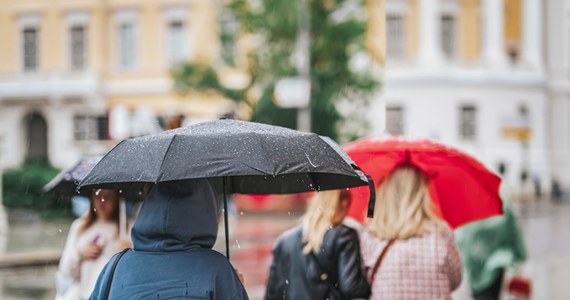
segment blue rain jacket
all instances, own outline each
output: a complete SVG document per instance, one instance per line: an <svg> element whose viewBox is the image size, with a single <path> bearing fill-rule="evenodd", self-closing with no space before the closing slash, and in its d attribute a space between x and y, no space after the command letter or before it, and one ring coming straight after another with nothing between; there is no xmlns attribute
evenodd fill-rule
<svg viewBox="0 0 570 300"><path fill-rule="evenodd" d="M207 179L192 179L183 184L167 183L160 183L156 185L145 200L131 233L134 248L125 253L118 263L111 286L109 299L233 299L248 299L247 293L232 266L225 256L212 249L217 236L218 226L218 209L214 192ZM90 299L103 299L111 267L118 256L116 254L107 264L100 275Z"/></svg>

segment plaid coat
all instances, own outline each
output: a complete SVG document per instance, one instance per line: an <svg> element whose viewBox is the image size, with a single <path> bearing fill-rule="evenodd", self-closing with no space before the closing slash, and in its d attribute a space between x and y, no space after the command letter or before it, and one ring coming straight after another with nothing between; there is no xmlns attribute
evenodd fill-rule
<svg viewBox="0 0 570 300"><path fill-rule="evenodd" d="M416 237L405 240L397 240L387 252L378 270L373 283L371 283L372 291L371 300L386 299L451 299L451 292L460 285L462 272L461 258L451 229L447 227L440 233L433 232L420 237ZM371 278L372 269L385 246L387 245L387 241L378 238L365 231L361 238L361 246L365 266L369 268L368 278Z"/></svg>

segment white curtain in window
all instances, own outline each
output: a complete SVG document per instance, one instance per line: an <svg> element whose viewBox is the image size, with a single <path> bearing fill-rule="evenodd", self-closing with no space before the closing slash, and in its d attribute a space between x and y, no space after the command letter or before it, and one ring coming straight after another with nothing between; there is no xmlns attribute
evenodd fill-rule
<svg viewBox="0 0 570 300"><path fill-rule="evenodd" d="M441 36L442 48L443 52L448 59L454 58L455 54L456 29L456 21L453 15L446 14L441 17Z"/></svg>
<svg viewBox="0 0 570 300"><path fill-rule="evenodd" d="M173 21L169 23L168 30L168 41L169 61L172 66L182 63L186 58L186 51L185 24L181 21Z"/></svg>
<svg viewBox="0 0 570 300"><path fill-rule="evenodd" d="M387 58L391 60L392 59L401 59L405 57L405 30L404 17L401 15L391 14L387 16L386 24L387 42Z"/></svg>
<svg viewBox="0 0 570 300"><path fill-rule="evenodd" d="M71 28L70 40L71 64L72 68L76 70L83 69L85 65L86 47L85 42L85 27L80 25L76 25Z"/></svg>
<svg viewBox="0 0 570 300"><path fill-rule="evenodd" d="M134 23L126 22L119 25L119 58L120 66L124 68L129 68L134 66L135 62L135 51L136 47L135 42L135 32Z"/></svg>

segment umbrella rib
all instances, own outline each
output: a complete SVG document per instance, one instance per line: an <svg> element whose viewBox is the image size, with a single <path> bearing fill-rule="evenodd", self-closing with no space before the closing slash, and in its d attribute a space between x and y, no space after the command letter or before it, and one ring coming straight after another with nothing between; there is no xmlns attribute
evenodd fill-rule
<svg viewBox="0 0 570 300"><path fill-rule="evenodd" d="M174 134L171 139L167 148L165 152L162 160L161 165L159 169L159 173L156 179L155 178L155 183L158 183L163 176L163 167L168 153L170 149L177 134Z"/></svg>
<svg viewBox="0 0 570 300"><path fill-rule="evenodd" d="M342 154L338 153L337 149L336 149L331 145L327 142L325 140L325 143L326 147L330 148L332 151L342 158L342 160L346 160L345 159ZM346 164L351 167L352 171L354 171L356 175L357 174L354 168L354 167L351 166L347 160L346 163ZM352 160L353 159L349 156L351 155L346 154L347 157ZM344 151L341 146L340 148L338 149ZM321 136L317 135L320 138L324 140ZM331 140L334 142L335 141L329 138ZM354 161L352 163L356 164ZM355 176L358 177L358 176L359 175Z"/></svg>
<svg viewBox="0 0 570 300"><path fill-rule="evenodd" d="M127 141L128 140L123 140L117 144L111 148L112 149L108 151L93 168L90 172L86 174L84 178L79 182L78 187L78 188L82 188L84 187L83 184L89 176L94 169L98 167L99 163L109 156L112 151L116 149ZM92 183L91 185L93 185Z"/></svg>

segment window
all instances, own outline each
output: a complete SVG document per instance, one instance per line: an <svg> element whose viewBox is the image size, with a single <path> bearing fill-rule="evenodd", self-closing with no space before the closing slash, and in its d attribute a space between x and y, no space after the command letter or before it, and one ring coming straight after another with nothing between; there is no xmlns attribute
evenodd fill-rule
<svg viewBox="0 0 570 300"><path fill-rule="evenodd" d="M118 35L119 39L118 44L119 66L126 69L135 67L135 54L136 49L135 38L135 27L133 22L120 22L118 30L119 30Z"/></svg>
<svg viewBox="0 0 570 300"><path fill-rule="evenodd" d="M405 29L404 18L402 15L390 14L387 17L386 22L387 60L402 60L405 56Z"/></svg>
<svg viewBox="0 0 570 300"><path fill-rule="evenodd" d="M171 21L168 25L168 44L169 62L171 66L175 66L182 63L186 60L186 36L185 23L182 21L179 20L175 21Z"/></svg>
<svg viewBox="0 0 570 300"><path fill-rule="evenodd" d="M107 116L82 115L74 116L74 136L75 140L79 141L92 140L105 140L109 139L108 128L108 120Z"/></svg>
<svg viewBox="0 0 570 300"><path fill-rule="evenodd" d="M35 71L38 66L38 33L37 28L28 27L23 29L23 66L25 71Z"/></svg>
<svg viewBox="0 0 570 300"><path fill-rule="evenodd" d="M386 129L388 133L395 135L400 135L404 134L404 112L402 106L387 106L386 111Z"/></svg>
<svg viewBox="0 0 570 300"><path fill-rule="evenodd" d="M456 23L455 16L448 14L444 14L441 18L441 35L442 49L445 56L449 59L455 58L456 44Z"/></svg>
<svg viewBox="0 0 570 300"><path fill-rule="evenodd" d="M70 28L70 46L71 62L71 66L73 70L81 70L85 68L86 56L86 28L82 25L75 25Z"/></svg>
<svg viewBox="0 0 570 300"><path fill-rule="evenodd" d="M460 108L460 135L463 139L468 140L474 140L476 137L476 123L477 111L475 106L471 105L465 105Z"/></svg>
<svg viewBox="0 0 570 300"><path fill-rule="evenodd" d="M236 65L236 59L235 59L238 55L237 40L240 29L240 24L236 17L228 10L224 10L220 17L221 31L220 35L222 51L221 52L223 62L228 65Z"/></svg>
<svg viewBox="0 0 570 300"><path fill-rule="evenodd" d="M164 26L165 37L164 44L165 62L171 67L175 67L191 59L193 54L192 43L191 43L193 39L191 35L192 31L190 29L191 12L186 5L173 5L165 8L164 13L165 28Z"/></svg>

